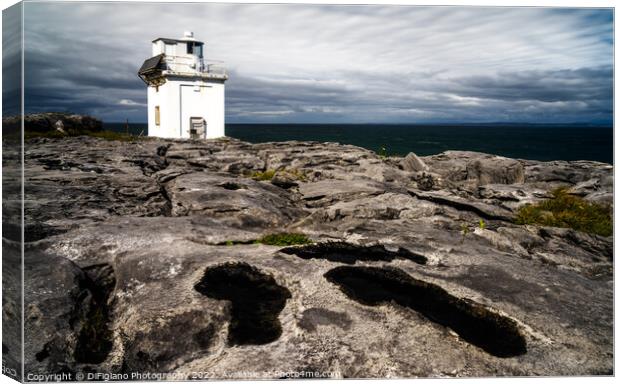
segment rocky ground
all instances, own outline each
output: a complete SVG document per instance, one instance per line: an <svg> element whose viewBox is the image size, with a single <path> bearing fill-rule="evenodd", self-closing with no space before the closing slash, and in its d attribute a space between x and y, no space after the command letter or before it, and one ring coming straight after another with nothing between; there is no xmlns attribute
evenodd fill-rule
<svg viewBox="0 0 620 384"><path fill-rule="evenodd" d="M293 142L250 144L234 140L196 141L150 140L118 142L81 137L62 139L35 139L27 142L25 177L26 258L25 263L25 373L76 372L170 372L191 378L280 377L295 371L330 372L346 378L613 374L613 239L564 229L513 224L516 208L549 197L549 190L562 185L589 200L612 204L613 166L594 162L542 162L511 159L477 153L452 151L429 157L384 158L359 147L329 143ZM255 244L253 240L277 232L304 233L315 242L311 245L286 247ZM17 301L5 301L5 323L19 314ZM249 174L277 170L271 180L255 180ZM5 248L11 246L11 231L5 222ZM17 352L3 344L3 358Z"/></svg>
<svg viewBox="0 0 620 384"><path fill-rule="evenodd" d="M34 113L9 117L3 116L2 121L3 132L14 132L19 134L23 119L23 124L28 133L39 132L50 132L54 131L66 133L81 133L102 131L103 127L102 122L94 117L83 115L59 112L44 112L42 113Z"/></svg>

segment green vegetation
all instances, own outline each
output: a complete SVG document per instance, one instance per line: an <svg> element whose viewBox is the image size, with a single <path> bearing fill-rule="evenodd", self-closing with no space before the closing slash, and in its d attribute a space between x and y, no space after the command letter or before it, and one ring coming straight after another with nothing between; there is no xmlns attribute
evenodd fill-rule
<svg viewBox="0 0 620 384"><path fill-rule="evenodd" d="M285 173L289 175L294 179L302 181L306 181L306 176L303 172L298 169L285 169L287 168L277 171L273 169L268 169L264 171L256 171L250 174L250 177L256 180L261 181L268 181L272 180L276 173L277 172Z"/></svg>
<svg viewBox="0 0 620 384"><path fill-rule="evenodd" d="M462 223L461 226L461 232L462 236L461 239L461 243L463 243L467 234L470 232L469 227L466 223Z"/></svg>
<svg viewBox="0 0 620 384"><path fill-rule="evenodd" d="M480 219L479 222L479 228L483 230L486 228L486 224L483 219Z"/></svg>
<svg viewBox="0 0 620 384"><path fill-rule="evenodd" d="M272 169L267 169L269 170L252 172L251 177L252 178L259 181L267 181L271 180L274 176L276 172L276 171Z"/></svg>
<svg viewBox="0 0 620 384"><path fill-rule="evenodd" d="M387 158L387 150L385 146L381 146L378 152L377 152L379 156L380 157L384 159Z"/></svg>
<svg viewBox="0 0 620 384"><path fill-rule="evenodd" d="M24 138L25 140L33 138L62 138L68 136L58 131L54 130L55 131L36 132L38 131L25 131L24 134Z"/></svg>
<svg viewBox="0 0 620 384"><path fill-rule="evenodd" d="M273 234L268 234L258 239L252 240L245 240L241 241L237 240L229 240L216 244L219 245L231 246L238 245L259 244L279 246L284 246L299 245L310 244L313 242L306 235L299 233L277 233Z"/></svg>
<svg viewBox="0 0 620 384"><path fill-rule="evenodd" d="M583 232L597 234L603 236L609 236L613 234L613 224L611 208L610 207L590 202L576 196L570 195L566 188L559 188L552 191L553 198L534 204L529 204L522 207L518 210L515 222L518 224L536 224L546 226L571 228Z"/></svg>
<svg viewBox="0 0 620 384"><path fill-rule="evenodd" d="M99 138L112 141L122 141L126 142L149 139L145 136L137 136L125 133L109 131L88 131L80 130L78 131L68 130L64 133L54 130L41 132L35 131L25 131L24 138L26 140L34 138L58 138L82 136L87 136Z"/></svg>
<svg viewBox="0 0 620 384"><path fill-rule="evenodd" d="M298 233L278 233L276 234L270 234L266 235L255 241L256 244L260 244L280 246L300 245L313 243L306 235Z"/></svg>

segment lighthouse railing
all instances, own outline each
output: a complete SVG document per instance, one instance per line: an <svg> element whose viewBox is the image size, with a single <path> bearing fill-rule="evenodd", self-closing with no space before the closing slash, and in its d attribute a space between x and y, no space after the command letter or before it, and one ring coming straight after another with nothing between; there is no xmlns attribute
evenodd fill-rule
<svg viewBox="0 0 620 384"><path fill-rule="evenodd" d="M194 58L185 56L165 55L164 59L167 69L179 72L192 72L197 70L196 66L196 62Z"/></svg>
<svg viewBox="0 0 620 384"><path fill-rule="evenodd" d="M220 65L211 63L205 64L201 58L197 63L194 57L183 56L165 55L164 61L166 65L166 69L176 72L189 73L199 72L202 73L209 73L217 75L227 75L226 69Z"/></svg>
<svg viewBox="0 0 620 384"><path fill-rule="evenodd" d="M227 72L225 68L220 65L216 64L207 64L205 67L206 71L204 72L206 72L219 75L227 75Z"/></svg>

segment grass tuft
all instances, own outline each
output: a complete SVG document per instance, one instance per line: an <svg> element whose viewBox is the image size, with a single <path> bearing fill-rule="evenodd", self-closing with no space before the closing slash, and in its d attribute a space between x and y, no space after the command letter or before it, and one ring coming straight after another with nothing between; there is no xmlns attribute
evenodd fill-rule
<svg viewBox="0 0 620 384"><path fill-rule="evenodd" d="M276 171L272 169L269 169L265 171L258 171L254 172L251 174L251 178L252 178L259 181L267 181L271 180L274 176L276 172Z"/></svg>
<svg viewBox="0 0 620 384"><path fill-rule="evenodd" d="M270 234L266 235L255 241L255 243L260 244L279 246L285 246L298 245L309 244L313 242L306 235L298 233L278 233L276 234Z"/></svg>
<svg viewBox="0 0 620 384"><path fill-rule="evenodd" d="M24 139L41 138L61 138L83 136L89 136L111 141L121 141L128 142L147 139L149 137L143 136L135 136L130 134L110 131L98 131L96 132L81 130L76 131L72 130L67 130L65 134L55 130L42 132L32 131L25 131L24 135Z"/></svg>
<svg viewBox="0 0 620 384"><path fill-rule="evenodd" d="M251 173L250 176L252 179L260 181L269 181L273 179L276 174L276 172L280 172L288 175L292 178L301 181L306 181L307 179L306 175L302 171L298 169L286 169L286 168L279 171L272 169L268 169L264 171L256 171Z"/></svg>
<svg viewBox="0 0 620 384"><path fill-rule="evenodd" d="M301 245L310 244L313 242L306 235L298 233L276 233L274 234L269 234L255 240L246 240L242 241L236 240L230 240L218 243L217 245L233 246L237 245L260 244L278 246L282 246Z"/></svg>
<svg viewBox="0 0 620 384"><path fill-rule="evenodd" d="M534 204L528 204L522 207L518 210L515 222L518 224L536 224L546 226L570 228L580 231L605 236L609 236L613 234L613 221L610 207L590 202L580 197L569 194L566 188L559 188L552 191L553 198Z"/></svg>

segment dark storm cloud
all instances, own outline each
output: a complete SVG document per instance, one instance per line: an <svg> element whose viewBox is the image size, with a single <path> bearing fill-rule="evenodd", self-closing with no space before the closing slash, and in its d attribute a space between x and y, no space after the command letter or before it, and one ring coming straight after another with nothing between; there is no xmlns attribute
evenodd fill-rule
<svg viewBox="0 0 620 384"><path fill-rule="evenodd" d="M569 9L353 6L194 4L71 3L55 4L34 3L26 5L26 108L33 111L64 110L93 114L110 121L146 119L146 89L135 73L143 60L150 56L150 40L158 36L175 37L190 29L207 41L207 59L224 59L230 74L226 94L227 118L229 122L435 122L514 121L551 122L610 122L612 117L612 81L613 23L611 10Z"/></svg>
<svg viewBox="0 0 620 384"><path fill-rule="evenodd" d="M10 116L19 114L21 107L21 31L22 27L20 13L21 15L21 5L17 4L5 10L2 15L2 26L3 30L2 39L3 50L2 55L3 62L2 66L3 78L2 94L3 100L3 116Z"/></svg>
<svg viewBox="0 0 620 384"><path fill-rule="evenodd" d="M459 93L464 96L505 100L536 100L548 102L560 101L599 100L611 100L613 92L613 70L610 66L602 68L584 68L576 70L528 71L517 73L501 73L495 76L476 76L457 80L457 86L460 86Z"/></svg>
<svg viewBox="0 0 620 384"><path fill-rule="evenodd" d="M25 64L25 70L27 74L25 83L27 106L30 111L70 111L78 113L88 113L103 116L116 113L119 119L123 112L131 114L140 113L142 116L146 98L144 85L137 76L135 66L116 62L111 59L98 57L89 53L84 49L77 49L69 55L59 55L48 52L41 52L36 55L28 55ZM134 104L128 105L121 104L122 100L132 100Z"/></svg>
<svg viewBox="0 0 620 384"><path fill-rule="evenodd" d="M443 121L456 120L456 116L471 121L491 121L507 119L526 121L532 117L548 122L561 115L568 121L578 120L584 115L603 120L610 117L612 112L612 68L594 68L590 69L547 71L533 71L501 73L496 76L484 76L462 77L445 79L431 73L412 73L400 76L369 76L365 78L363 73L339 73L331 80L300 82L294 79L282 79L274 80L249 78L233 74L227 97L233 113L247 121L277 118L288 120L290 116L313 112L339 120L380 122L387 117L391 121L407 121L413 118ZM339 84L338 79L355 78L367 86L358 88Z"/></svg>

